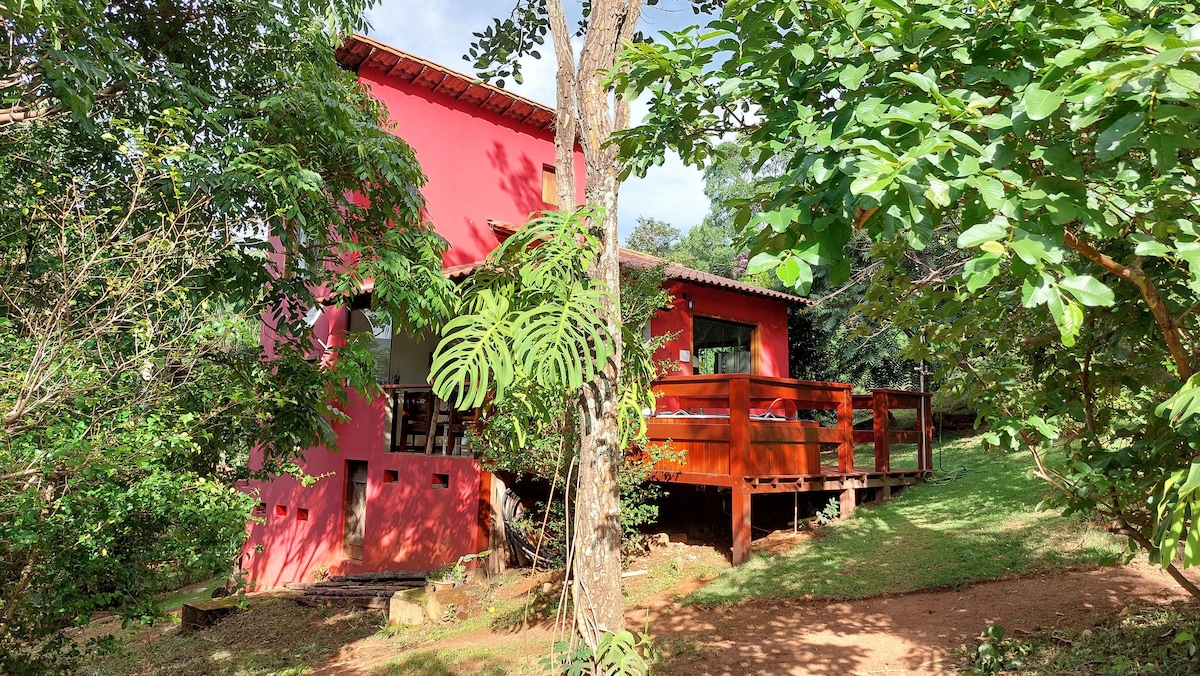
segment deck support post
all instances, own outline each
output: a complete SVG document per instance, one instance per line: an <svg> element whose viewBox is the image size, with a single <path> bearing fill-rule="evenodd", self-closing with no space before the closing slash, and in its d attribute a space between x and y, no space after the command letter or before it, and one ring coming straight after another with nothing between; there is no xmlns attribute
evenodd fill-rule
<svg viewBox="0 0 1200 676"><path fill-rule="evenodd" d="M880 472L888 472L890 468L890 438L889 402L887 393L876 390L872 394L872 408L874 439L874 451L875 471Z"/></svg>
<svg viewBox="0 0 1200 676"><path fill-rule="evenodd" d="M931 405L931 395L924 391L920 395L920 408L918 412L918 426L921 432L918 459L918 469L922 471L932 471L932 445L933 431Z"/></svg>
<svg viewBox="0 0 1200 676"><path fill-rule="evenodd" d="M749 487L744 480L737 480L732 487L731 513L733 538L732 549L732 562L735 566L744 564L749 559L751 538L751 499L752 495Z"/></svg>
<svg viewBox="0 0 1200 676"><path fill-rule="evenodd" d="M840 394L840 398L837 407L837 416L839 433L838 458L838 471L843 474L848 474L854 471L853 409L853 399L852 390L847 386Z"/></svg>
<svg viewBox="0 0 1200 676"><path fill-rule="evenodd" d="M848 519L852 514L856 506L856 490L854 486L857 483L852 480L847 480L843 482L846 487L841 490L839 494L839 506L840 510L839 515L839 519Z"/></svg>

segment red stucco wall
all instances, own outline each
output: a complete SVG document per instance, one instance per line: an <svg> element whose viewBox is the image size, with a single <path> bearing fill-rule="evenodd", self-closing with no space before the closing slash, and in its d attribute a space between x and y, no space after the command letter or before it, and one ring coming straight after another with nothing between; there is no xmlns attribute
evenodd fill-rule
<svg viewBox="0 0 1200 676"><path fill-rule="evenodd" d="M786 303L775 300L672 280L664 286L674 298L671 308L659 311L650 324L652 335L678 334L655 354L656 361L668 360L680 365L677 374L692 375L691 362L679 363L679 352L683 350L692 351L692 316L707 316L758 326L759 375L788 377L788 325ZM688 300L694 302L694 309L688 310Z"/></svg>
<svg viewBox="0 0 1200 676"><path fill-rule="evenodd" d="M346 411L352 421L337 425L339 452L316 447L305 452L304 471L317 480L307 488L289 477L254 486L265 506L265 523L252 523L243 561L249 579L264 589L293 582L314 582L314 573L323 568L332 574L385 570L430 570L453 562L462 554L475 551L480 491L480 467L471 459L383 452L382 443L384 398L368 402L352 394ZM349 459L368 462L368 473L363 560L349 560L341 553L346 463ZM432 488L434 473L449 475L448 489ZM398 482L384 483L384 470L397 470ZM297 520L299 509L308 509L308 521ZM287 516L276 516L277 505L287 506Z"/></svg>
<svg viewBox="0 0 1200 676"><path fill-rule="evenodd" d="M430 569L454 562L460 555L478 550L480 469L477 462L460 458L385 453L382 449L383 399L368 403L354 396L347 410L351 421L337 426L339 452L316 448L305 451L304 471L318 480L307 488L289 478L252 486L266 506L265 523L251 523L242 562L259 588L313 580L313 572L324 568L332 574L361 571ZM421 190L426 200L426 216L451 246L444 259L447 266L480 261L498 244L488 222L492 220L519 225L527 222L530 213L548 208L541 200L543 165L554 165L554 132L523 126L517 121L368 69L359 78L387 106L397 134L412 146L429 183ZM365 543L362 561L348 561L341 551L346 460L365 460L368 464ZM341 308L325 308L313 331L329 346L339 345L347 317ZM577 198L582 202L584 169L581 150L576 150ZM433 473L449 475L449 489L431 488ZM390 485L383 482L384 469L398 471L400 481ZM275 516L276 505L288 506L287 517ZM308 521L296 520L298 509L308 509ZM265 345L273 341L268 327L262 332Z"/></svg>
<svg viewBox="0 0 1200 676"><path fill-rule="evenodd" d="M537 129L426 88L389 77L379 71L365 69L359 79L388 107L390 119L398 125L394 132L412 146L428 182L421 192L427 200L427 216L452 246L444 259L448 266L481 261L498 243L488 224L488 219L518 225L528 222L530 213L548 208L542 201L542 165L554 166L553 131ZM582 202L585 170L581 149L575 149L577 199Z"/></svg>

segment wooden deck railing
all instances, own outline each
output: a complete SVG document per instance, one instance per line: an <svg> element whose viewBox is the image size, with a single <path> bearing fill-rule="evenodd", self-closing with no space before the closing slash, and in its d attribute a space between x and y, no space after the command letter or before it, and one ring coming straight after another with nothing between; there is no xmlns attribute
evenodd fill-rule
<svg viewBox="0 0 1200 676"><path fill-rule="evenodd" d="M647 420L649 439L656 444L670 442L672 447L687 450L682 462L662 460L655 469L689 481L704 482L705 477L781 477L836 473L847 475L866 471L891 472L890 448L893 444L914 443L918 444L918 469L929 469L929 437L928 394L879 389L868 395L854 395L850 384L785 379L745 374L724 374L708 376L678 376L663 378L654 385L659 397L656 415ZM918 410L918 431L896 431L889 428L888 411L907 408ZM875 468L856 468L854 462L855 442L875 444ZM826 428L801 416L803 411L835 410L837 425ZM875 418L873 430L853 430L854 409L872 409ZM821 445L837 445L837 469L820 467Z"/></svg>
<svg viewBox="0 0 1200 676"><path fill-rule="evenodd" d="M894 444L917 444L917 469L924 471L932 470L932 415L930 410L931 394L925 393L884 389L875 389L869 394L853 395L853 409L858 410L872 410L873 430L854 430L854 441L858 443L874 443L876 471L890 471L890 447ZM914 410L916 414L916 428L912 430L892 430L890 424L890 412L895 410Z"/></svg>
<svg viewBox="0 0 1200 676"><path fill-rule="evenodd" d="M437 398L428 384L389 384L382 387L386 398L383 429L383 449L387 452L402 452L471 457L472 453L466 433L476 422L476 411L461 412Z"/></svg>

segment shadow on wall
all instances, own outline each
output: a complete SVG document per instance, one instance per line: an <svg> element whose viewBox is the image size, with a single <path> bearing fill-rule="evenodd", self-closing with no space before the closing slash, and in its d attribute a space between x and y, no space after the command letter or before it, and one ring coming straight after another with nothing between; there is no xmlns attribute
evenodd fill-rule
<svg viewBox="0 0 1200 676"><path fill-rule="evenodd" d="M382 453L369 473L366 534L363 562L349 565L348 569L377 570L428 570L446 565L475 550L479 509L480 472L478 463L470 459L398 453Z"/></svg>
<svg viewBox="0 0 1200 676"><path fill-rule="evenodd" d="M289 582L315 582L315 572L332 569L341 558L340 546L342 534L341 503L341 475L319 477L310 487L304 487L292 478L280 478L259 488L265 523L253 523L247 549L243 556L243 567L249 571L249 577L259 589L280 586ZM325 449L310 449L309 454L328 453Z"/></svg>
<svg viewBox="0 0 1200 676"><path fill-rule="evenodd" d="M510 159L506 148L498 142L493 142L492 148L486 153L499 179L502 190L512 198L514 206L522 213L529 214L547 209L548 205L542 201L542 164L533 162L527 155L522 154L518 160L514 161Z"/></svg>
<svg viewBox="0 0 1200 676"><path fill-rule="evenodd" d="M479 510L480 472L477 463L470 459L406 454L381 453L367 458L368 468L362 560L348 559L342 551L345 471L321 477L316 484L305 488L293 479L279 479L262 491L266 524L253 524L245 565L249 570L251 579L268 588L292 582L313 582L318 571L334 574L388 570L432 570L452 563L461 556L475 551ZM302 509L305 520L298 519Z"/></svg>

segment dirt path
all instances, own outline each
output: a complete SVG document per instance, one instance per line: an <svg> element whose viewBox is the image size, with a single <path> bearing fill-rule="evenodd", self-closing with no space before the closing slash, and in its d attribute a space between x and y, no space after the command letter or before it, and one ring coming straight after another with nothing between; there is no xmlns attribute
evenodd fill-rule
<svg viewBox="0 0 1200 676"><path fill-rule="evenodd" d="M1002 624L1011 636L1055 626L1086 626L1120 610L1130 603L1168 603L1186 600L1186 595L1160 570L1141 563L1128 566L979 584L965 589L833 603L797 600L774 603L753 602L730 608L707 609L679 607L663 597L629 610L630 625L643 627L649 610L651 631L667 653L668 673L692 676L760 674L928 674L954 669L947 650L972 642L989 623ZM499 655L538 652L551 635L545 628L500 635L482 631L455 638L452 643L429 645L422 649L487 647ZM366 673L389 657L366 643L346 649L322 674Z"/></svg>

